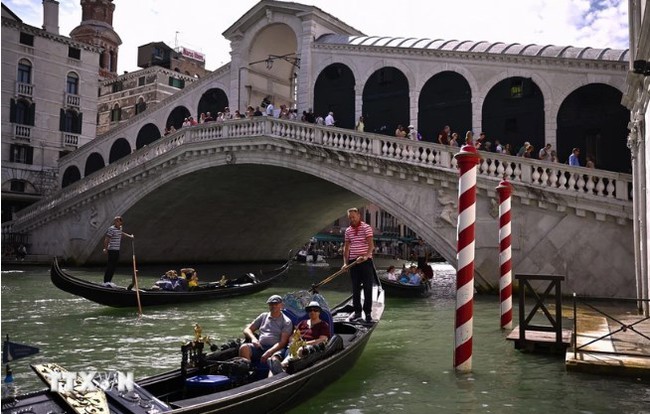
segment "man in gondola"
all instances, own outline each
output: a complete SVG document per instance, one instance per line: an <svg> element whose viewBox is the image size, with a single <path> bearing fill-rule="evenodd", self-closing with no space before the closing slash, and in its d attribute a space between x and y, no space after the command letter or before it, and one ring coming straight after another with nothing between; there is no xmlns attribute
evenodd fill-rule
<svg viewBox="0 0 650 414"><path fill-rule="evenodd" d="M277 295L273 295L268 298L267 303L269 307L269 312L262 313L244 329L244 335L251 341L241 345L239 349L239 356L244 358L254 363L260 362L267 365L267 360L277 352L286 349L293 327L291 320L282 312L283 306L283 301L281 296ZM259 331L259 338L254 334Z"/></svg>
<svg viewBox="0 0 650 414"><path fill-rule="evenodd" d="M107 254L107 265L104 277L104 286L115 287L112 281L113 276L119 260L119 256L122 237L134 238L134 235L122 232L123 220L121 216L116 216L113 221L113 223L108 229L105 236L103 244L103 253Z"/></svg>
<svg viewBox="0 0 650 414"><path fill-rule="evenodd" d="M358 263L349 268L352 285L353 302L354 312L350 317L350 321L360 319L362 316L361 292L363 288L364 298L363 308L366 322L372 322L371 312L372 310L372 288L374 281L374 265L372 261L372 255L374 248L373 235L373 231L371 226L361 220L360 214L358 208L350 208L347 212L350 225L345 231L344 243L343 268L355 262Z"/></svg>

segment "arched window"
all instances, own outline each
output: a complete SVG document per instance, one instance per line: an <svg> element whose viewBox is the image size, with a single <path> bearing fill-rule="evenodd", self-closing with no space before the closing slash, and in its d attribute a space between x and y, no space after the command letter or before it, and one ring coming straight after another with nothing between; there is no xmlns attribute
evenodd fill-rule
<svg viewBox="0 0 650 414"><path fill-rule="evenodd" d="M25 125L33 126L35 118L35 104L29 100L22 98L14 99L12 98L10 102L10 122L18 124Z"/></svg>
<svg viewBox="0 0 650 414"><path fill-rule="evenodd" d="M146 101L145 103L144 98L140 97L135 107L135 114L138 114L146 110L147 106Z"/></svg>
<svg viewBox="0 0 650 414"><path fill-rule="evenodd" d="M60 114L60 130L64 132L79 134L81 133L82 123L82 118L83 114L74 109L61 109Z"/></svg>
<svg viewBox="0 0 650 414"><path fill-rule="evenodd" d="M79 79L78 75L73 72L69 72L67 76L66 87L66 91L68 94L77 95L79 94Z"/></svg>
<svg viewBox="0 0 650 414"><path fill-rule="evenodd" d="M21 59L18 64L17 81L21 83L31 84L31 79L32 67L29 61L25 59Z"/></svg>
<svg viewBox="0 0 650 414"><path fill-rule="evenodd" d="M121 119L121 110L118 104L115 104L115 105L111 111L111 122L119 122Z"/></svg>

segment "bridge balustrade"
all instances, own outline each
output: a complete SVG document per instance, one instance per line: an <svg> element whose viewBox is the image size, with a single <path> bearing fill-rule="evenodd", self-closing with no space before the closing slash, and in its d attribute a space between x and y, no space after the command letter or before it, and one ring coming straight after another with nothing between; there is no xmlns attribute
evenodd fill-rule
<svg viewBox="0 0 650 414"><path fill-rule="evenodd" d="M300 122L260 117L251 119L209 123L181 129L173 134L161 138L73 184L54 195L22 210L16 214L18 222L28 221L97 186L128 172L173 150L186 144L233 138L264 136L276 137L388 161L456 172L457 166L454 156L460 149L433 143L413 141L406 139ZM581 194L597 198L614 199L626 202L631 200L632 175L578 167L480 151L479 176L500 180L506 176L512 183L540 187L567 195Z"/></svg>

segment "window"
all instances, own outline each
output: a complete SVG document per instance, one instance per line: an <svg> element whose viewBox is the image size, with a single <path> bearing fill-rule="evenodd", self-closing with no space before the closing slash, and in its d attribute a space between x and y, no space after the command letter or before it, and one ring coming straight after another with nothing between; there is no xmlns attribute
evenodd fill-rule
<svg viewBox="0 0 650 414"><path fill-rule="evenodd" d="M32 67L30 62L24 59L22 59L18 64L17 81L21 83L31 84L31 71Z"/></svg>
<svg viewBox="0 0 650 414"><path fill-rule="evenodd" d="M67 76L66 87L66 93L74 95L78 95L79 80L78 76L74 72L70 72Z"/></svg>
<svg viewBox="0 0 650 414"><path fill-rule="evenodd" d="M10 104L10 122L23 125L28 125L33 126L35 117L35 104L27 99L11 99Z"/></svg>
<svg viewBox="0 0 650 414"><path fill-rule="evenodd" d="M71 58L79 60L81 59L81 52L79 48L72 47L70 46L68 50L68 57Z"/></svg>
<svg viewBox="0 0 650 414"><path fill-rule="evenodd" d="M60 109L60 131L65 132L76 134L81 134L82 126L82 122L83 114L74 109Z"/></svg>
<svg viewBox="0 0 650 414"><path fill-rule="evenodd" d="M112 92L115 93L123 90L123 83L120 81L119 81L112 84Z"/></svg>
<svg viewBox="0 0 650 414"><path fill-rule="evenodd" d="M138 86L144 86L145 84L145 78L146 77L142 76L138 78Z"/></svg>
<svg viewBox="0 0 650 414"><path fill-rule="evenodd" d="M33 154L33 149L31 146L23 145L16 145L12 144L10 147L10 162L20 163L27 164L32 164Z"/></svg>
<svg viewBox="0 0 650 414"><path fill-rule="evenodd" d="M19 42L22 44L33 47L34 43L34 37L33 35L22 32L21 31Z"/></svg>
<svg viewBox="0 0 650 414"><path fill-rule="evenodd" d="M143 98L139 98L139 99L135 107L135 114L138 114L144 111L147 107L146 103Z"/></svg>
<svg viewBox="0 0 650 414"><path fill-rule="evenodd" d="M15 192L19 192L24 193L25 191L25 181L21 180L11 180L10 185L10 191Z"/></svg>
<svg viewBox="0 0 650 414"><path fill-rule="evenodd" d="M524 92L523 81L519 79L516 79L511 81L510 92L510 98L522 98L524 94Z"/></svg>
<svg viewBox="0 0 650 414"><path fill-rule="evenodd" d="M120 107L116 104L111 111L111 122L119 122L121 119L121 111Z"/></svg>
<svg viewBox="0 0 650 414"><path fill-rule="evenodd" d="M183 79L179 79L171 77L169 79L169 85L176 88L183 89L185 84L185 82Z"/></svg>

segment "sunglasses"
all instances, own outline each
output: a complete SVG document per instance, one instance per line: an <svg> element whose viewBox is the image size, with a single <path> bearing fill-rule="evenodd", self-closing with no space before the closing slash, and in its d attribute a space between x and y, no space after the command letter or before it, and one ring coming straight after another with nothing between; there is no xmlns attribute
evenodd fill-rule
<svg viewBox="0 0 650 414"><path fill-rule="evenodd" d="M307 312L320 312L320 310L316 308L312 308L307 310L309 311Z"/></svg>

